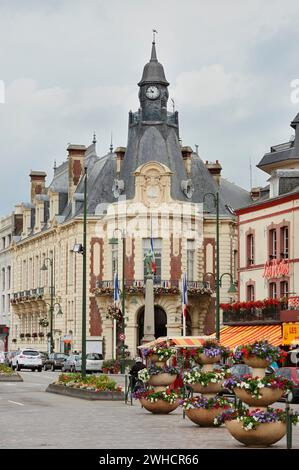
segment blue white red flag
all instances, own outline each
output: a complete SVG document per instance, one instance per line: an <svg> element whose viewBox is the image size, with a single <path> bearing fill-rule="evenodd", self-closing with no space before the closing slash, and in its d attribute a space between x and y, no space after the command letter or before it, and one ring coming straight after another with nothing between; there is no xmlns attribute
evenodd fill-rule
<svg viewBox="0 0 299 470"><path fill-rule="evenodd" d="M188 299L187 290L187 282L186 273L184 273L182 279L182 309L184 317L186 318L187 312Z"/></svg>
<svg viewBox="0 0 299 470"><path fill-rule="evenodd" d="M114 275L114 295L113 300L114 298L114 303L115 307L121 308L120 307L120 293L118 277L117 271Z"/></svg>
<svg viewBox="0 0 299 470"><path fill-rule="evenodd" d="M150 252L152 260L152 270L155 275L156 272L156 265L154 249L153 243L153 239L151 236L150 243Z"/></svg>

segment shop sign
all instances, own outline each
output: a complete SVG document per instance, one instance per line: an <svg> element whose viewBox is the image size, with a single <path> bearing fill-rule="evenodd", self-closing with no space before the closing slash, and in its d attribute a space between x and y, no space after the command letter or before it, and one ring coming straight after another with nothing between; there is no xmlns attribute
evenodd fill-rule
<svg viewBox="0 0 299 470"><path fill-rule="evenodd" d="M282 344L285 345L299 344L299 323L284 323L283 326L283 333Z"/></svg>
<svg viewBox="0 0 299 470"><path fill-rule="evenodd" d="M264 270L263 277L267 278L268 279L274 278L278 278L289 275L289 265L288 261L284 260L280 260L274 259L276 260L267 261L264 266Z"/></svg>

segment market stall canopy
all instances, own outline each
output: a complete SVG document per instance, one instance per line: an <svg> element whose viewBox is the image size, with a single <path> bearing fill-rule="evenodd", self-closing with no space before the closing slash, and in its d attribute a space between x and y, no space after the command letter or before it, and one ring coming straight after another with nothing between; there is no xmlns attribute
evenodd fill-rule
<svg viewBox="0 0 299 470"><path fill-rule="evenodd" d="M201 346L204 342L208 340L215 339L215 334L210 336L188 336L182 337L184 336L174 337L162 337L158 338L154 341L149 342L137 347L142 350L145 349L149 349L163 344L167 344L167 346L188 347L196 347Z"/></svg>
<svg viewBox="0 0 299 470"><path fill-rule="evenodd" d="M282 344L282 332L281 325L262 325L260 326L228 326L221 329L220 334L220 343L224 346L228 347L232 349L238 346L245 344L251 343L257 340L267 340L271 345L278 346Z"/></svg>

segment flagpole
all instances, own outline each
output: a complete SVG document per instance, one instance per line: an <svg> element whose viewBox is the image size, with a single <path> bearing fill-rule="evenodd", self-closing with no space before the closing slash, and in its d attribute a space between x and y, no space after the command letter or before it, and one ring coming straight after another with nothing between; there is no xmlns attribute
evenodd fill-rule
<svg viewBox="0 0 299 470"><path fill-rule="evenodd" d="M183 313L183 336L186 336L186 314L184 310Z"/></svg>
<svg viewBox="0 0 299 470"><path fill-rule="evenodd" d="M116 355L117 345L117 321L118 320L114 319L113 324L113 359L115 360L117 359Z"/></svg>

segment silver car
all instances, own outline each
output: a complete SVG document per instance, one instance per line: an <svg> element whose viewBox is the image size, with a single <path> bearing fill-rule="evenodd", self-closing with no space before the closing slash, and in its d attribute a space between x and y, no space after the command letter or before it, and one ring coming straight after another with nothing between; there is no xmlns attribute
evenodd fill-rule
<svg viewBox="0 0 299 470"><path fill-rule="evenodd" d="M80 355L76 354L78 355L73 355L67 356L64 363L62 367L62 371L65 372L76 372L76 364L80 359Z"/></svg>
<svg viewBox="0 0 299 470"><path fill-rule="evenodd" d="M87 353L86 358L86 371L89 372L102 372L103 364L103 355L99 353ZM76 362L75 367L76 372L81 372L82 363L81 356L81 354Z"/></svg>

